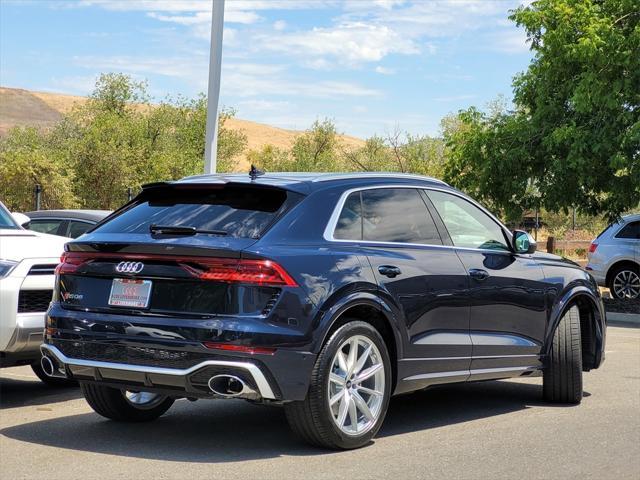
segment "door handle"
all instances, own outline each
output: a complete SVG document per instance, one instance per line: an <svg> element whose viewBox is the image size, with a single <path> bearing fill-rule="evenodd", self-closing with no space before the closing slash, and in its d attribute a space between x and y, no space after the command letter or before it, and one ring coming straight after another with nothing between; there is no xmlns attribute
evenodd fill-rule
<svg viewBox="0 0 640 480"><path fill-rule="evenodd" d="M487 279L490 275L486 270L480 269L470 269L469 271L469 275L474 279L480 281Z"/></svg>
<svg viewBox="0 0 640 480"><path fill-rule="evenodd" d="M390 278L393 278L401 274L401 270L397 267L392 265L382 265L378 267L378 269L379 273Z"/></svg>

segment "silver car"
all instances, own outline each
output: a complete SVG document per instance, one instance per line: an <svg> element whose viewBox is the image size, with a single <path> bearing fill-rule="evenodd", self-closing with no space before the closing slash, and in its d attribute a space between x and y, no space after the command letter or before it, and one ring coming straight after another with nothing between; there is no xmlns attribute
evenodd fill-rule
<svg viewBox="0 0 640 480"><path fill-rule="evenodd" d="M621 299L631 299L640 298L640 213L623 217L620 221L610 225L591 243L588 255L588 262L586 269L595 278L599 285L609 288L613 297Z"/></svg>

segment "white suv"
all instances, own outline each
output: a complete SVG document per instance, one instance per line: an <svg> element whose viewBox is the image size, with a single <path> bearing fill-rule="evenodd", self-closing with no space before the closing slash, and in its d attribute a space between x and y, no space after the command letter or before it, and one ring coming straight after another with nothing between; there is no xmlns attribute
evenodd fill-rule
<svg viewBox="0 0 640 480"><path fill-rule="evenodd" d="M620 221L608 226L591 244L588 254L588 262L586 269L595 278L599 285L609 288L613 297L621 299L631 299L640 298L640 214L624 216Z"/></svg>
<svg viewBox="0 0 640 480"><path fill-rule="evenodd" d="M48 384L62 384L61 379L46 376L39 363L41 357L39 347L42 342L45 323L45 313L51 300L54 283L54 270L64 249L64 244L70 239L63 237L43 234L27 230L21 227L0 201L0 367L6 367L31 364L38 377Z"/></svg>

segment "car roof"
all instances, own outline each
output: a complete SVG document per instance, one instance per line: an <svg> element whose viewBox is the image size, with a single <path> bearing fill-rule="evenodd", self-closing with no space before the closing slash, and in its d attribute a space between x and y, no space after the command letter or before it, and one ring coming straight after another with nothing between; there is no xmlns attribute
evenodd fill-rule
<svg viewBox="0 0 640 480"><path fill-rule="evenodd" d="M93 221L97 222L103 219L112 212L110 210L66 209L62 209L58 210L41 210L28 212L24 213L32 219L49 218L57 218L72 219Z"/></svg>
<svg viewBox="0 0 640 480"><path fill-rule="evenodd" d="M221 184L234 183L272 186L305 193L325 187L329 184L357 187L366 184L390 184L388 183L431 185L449 186L441 180L425 176L392 172L363 172L341 173L297 172L281 172L273 173L269 172L253 177L248 174L233 173L229 174L208 174L186 177L178 181L147 185L142 188L171 184Z"/></svg>
<svg viewBox="0 0 640 480"><path fill-rule="evenodd" d="M622 222L627 223L634 221L640 220L640 213L636 213L638 214L632 214L626 215L621 218Z"/></svg>

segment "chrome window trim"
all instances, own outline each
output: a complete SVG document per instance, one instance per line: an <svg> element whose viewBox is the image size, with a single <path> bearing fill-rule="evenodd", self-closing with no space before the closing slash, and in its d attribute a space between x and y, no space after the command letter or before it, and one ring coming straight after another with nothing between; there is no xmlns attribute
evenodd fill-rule
<svg viewBox="0 0 640 480"><path fill-rule="evenodd" d="M506 254L512 255L514 252L510 250L497 250L466 247L458 247L454 245L419 244L413 243L391 242L360 240L338 239L334 238L335 229L346 200L352 193L378 189L393 189L402 188L441 191L456 196L470 203L478 208L499 226L503 231L510 235L508 229L490 212L485 208L473 200L453 190L424 185L406 184L391 184L387 185L376 185L352 188L342 193L335 206L323 233L323 237L326 241L333 242L375 246L418 247L438 248Z"/></svg>
<svg viewBox="0 0 640 480"><path fill-rule="evenodd" d="M95 225L95 222L93 222L89 220L72 218L54 217L37 217L35 218L31 218L31 221L48 221L52 220L59 221L74 221L84 223L91 225Z"/></svg>
<svg viewBox="0 0 640 480"><path fill-rule="evenodd" d="M276 398L266 378L260 369L253 363L237 361L230 361L210 360L204 361L186 369L177 369L126 364L76 359L68 357L62 353L59 349L52 345L46 344L42 344L40 348L43 354L47 352L55 357L61 363L65 366L68 365L95 368L99 368L155 374L178 376L186 376L203 367L210 366L224 366L228 367L241 368L249 372L252 376L262 397L268 399L274 399Z"/></svg>

